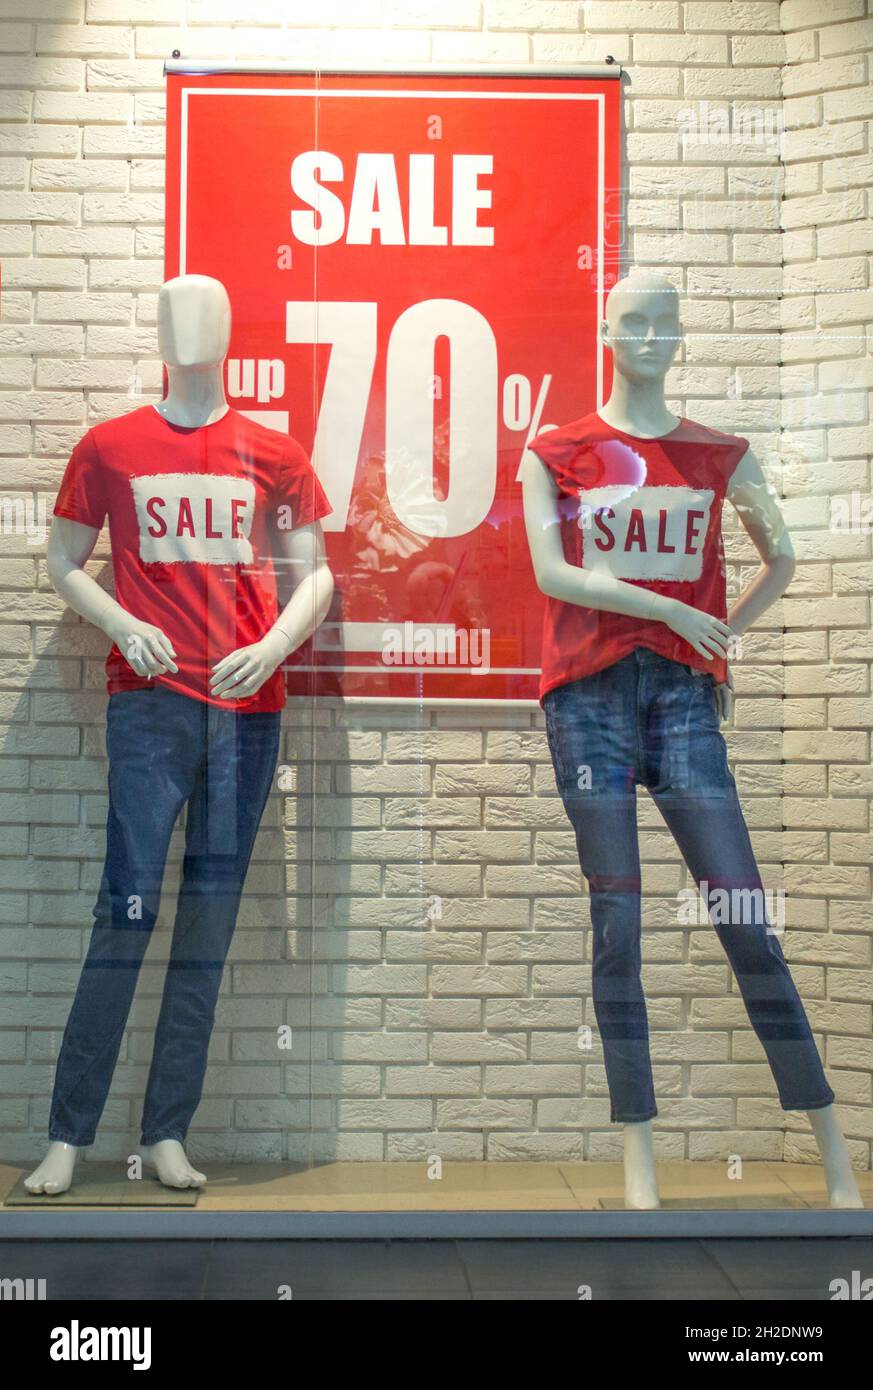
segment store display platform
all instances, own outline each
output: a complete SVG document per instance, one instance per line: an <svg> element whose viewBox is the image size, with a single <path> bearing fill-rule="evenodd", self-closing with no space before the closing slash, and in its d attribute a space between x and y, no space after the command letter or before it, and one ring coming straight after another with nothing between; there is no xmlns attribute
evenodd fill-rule
<svg viewBox="0 0 873 1390"><path fill-rule="evenodd" d="M161 1197L153 1206L144 1203L145 1189L116 1175L117 1204L88 1202L89 1164L83 1164L81 1201L77 1204L75 1188L62 1199L30 1199L25 1207L8 1203L23 1174L20 1168L0 1164L0 1237L132 1237L289 1238L521 1236L668 1236L873 1235L873 1173L856 1174L866 1205L865 1211L835 1211L827 1207L820 1169L813 1165L757 1162L744 1164L742 1179L728 1179L724 1163L665 1162L658 1165L662 1207L655 1212L625 1211L620 1163L445 1163L441 1178L429 1178L426 1163L331 1163L305 1168L274 1164L204 1163L210 1182L200 1194L184 1194L183 1209ZM113 1165L93 1164L104 1184Z"/></svg>
<svg viewBox="0 0 873 1390"><path fill-rule="evenodd" d="M164 1186L153 1176L148 1175L135 1182L126 1178L117 1164L103 1163L83 1163L79 1170L76 1186L67 1192L50 1197L29 1192L24 1183L25 1174L21 1173L14 1186L3 1199L3 1207L44 1208L49 1201L52 1206L124 1209L131 1207L145 1207L194 1208L200 1195L195 1189L171 1189Z"/></svg>

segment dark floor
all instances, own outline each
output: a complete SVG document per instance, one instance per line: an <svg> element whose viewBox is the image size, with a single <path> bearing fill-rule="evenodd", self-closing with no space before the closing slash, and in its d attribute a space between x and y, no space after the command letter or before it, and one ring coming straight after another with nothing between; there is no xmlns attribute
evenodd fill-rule
<svg viewBox="0 0 873 1390"><path fill-rule="evenodd" d="M132 1241L0 1241L0 1278L45 1279L47 1300L160 1299L179 1301L310 1299L333 1300L579 1300L587 1287L598 1300L653 1300L814 1301L831 1299L830 1281L860 1272L860 1279L873 1277L873 1238L821 1239L766 1240L468 1240L237 1241L223 1240Z"/></svg>

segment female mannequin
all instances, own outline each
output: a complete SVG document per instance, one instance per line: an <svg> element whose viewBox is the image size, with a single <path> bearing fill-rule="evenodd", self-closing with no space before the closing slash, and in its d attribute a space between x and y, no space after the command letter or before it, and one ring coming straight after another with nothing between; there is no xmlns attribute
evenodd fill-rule
<svg viewBox="0 0 873 1390"><path fill-rule="evenodd" d="M863 1206L806 1017L762 904L764 896L717 723L730 712L732 694L727 664L731 644L786 590L794 571L793 551L778 506L747 441L672 416L665 403L664 380L681 338L677 290L661 275L638 272L617 283L608 297L600 335L613 354L614 380L604 411L534 438L522 470L526 527L537 584L548 598L541 696L559 792L576 833L581 865L589 885L594 939L594 1004L604 1049L613 1119L624 1123L625 1205L645 1210L659 1206L651 1126L655 1108L639 957L640 893L634 783L648 786L698 883L730 888L731 922L716 928L735 972L749 1015L765 1050L785 1109L806 1109L823 1159L831 1206ZM759 573L726 614L719 513L724 495L731 501L762 558Z"/></svg>
<svg viewBox="0 0 873 1390"><path fill-rule="evenodd" d="M230 303L224 286L211 277L189 274L164 283L158 299L158 342L170 379L167 398L91 428L72 454L58 499L48 549L48 571L58 593L77 613L110 636L107 735L110 768L107 855L89 948L56 1067L47 1157L25 1181L31 1192L55 1195L70 1187L79 1150L92 1142L107 1094L141 963L158 910L165 857L175 820L187 805L186 850L171 950L143 1113L142 1155L167 1187L200 1187L207 1179L189 1161L183 1145L189 1121L199 1103L216 1000L254 839L274 775L284 691L281 663L314 631L328 610L333 587L317 519L331 509L299 444L249 420L225 401L222 367L230 337ZM108 516L118 601L109 596L84 569ZM296 587L289 603L279 612L274 570L289 569Z"/></svg>

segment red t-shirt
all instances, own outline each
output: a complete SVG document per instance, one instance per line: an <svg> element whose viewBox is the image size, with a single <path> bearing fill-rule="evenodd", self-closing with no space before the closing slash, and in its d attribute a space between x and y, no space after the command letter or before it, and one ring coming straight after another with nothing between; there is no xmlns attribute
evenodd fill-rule
<svg viewBox="0 0 873 1390"><path fill-rule="evenodd" d="M749 448L749 441L683 418L671 433L656 439L641 439L606 424L595 411L570 424L538 435L529 446L546 465L560 490L559 510L564 556L569 563L639 585L726 620L727 608L721 513L726 487L738 463ZM585 607L548 597L546 603L539 702L553 688L604 669L641 645L670 659L704 670L720 682L727 679L727 664L721 657L708 660L661 622Z"/></svg>
<svg viewBox="0 0 873 1390"><path fill-rule="evenodd" d="M178 673L154 677L160 683L208 703L245 712L281 710L286 698L281 667L252 697L236 700L213 697L208 690L213 665L237 648L261 640L279 616L274 561L274 532L306 526L332 509L302 446L290 437L256 423L231 406L219 420L197 428L170 424L151 404L90 428L71 452L53 513L99 529L108 515L116 598L123 609L163 630L175 648ZM146 688L151 682L137 675L114 644L106 661L108 693Z"/></svg>

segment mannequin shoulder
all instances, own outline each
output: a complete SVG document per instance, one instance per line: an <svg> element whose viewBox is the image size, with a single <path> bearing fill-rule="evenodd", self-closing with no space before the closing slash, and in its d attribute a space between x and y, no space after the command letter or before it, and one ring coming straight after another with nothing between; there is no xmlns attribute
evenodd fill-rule
<svg viewBox="0 0 873 1390"><path fill-rule="evenodd" d="M541 430L526 446L545 461L555 457L561 457L570 455L581 446L596 439L599 433L603 434L603 425L595 411L561 426L548 426Z"/></svg>
<svg viewBox="0 0 873 1390"><path fill-rule="evenodd" d="M761 486L767 484L761 463L751 448L747 448L734 469L727 483L726 494L729 499L747 484Z"/></svg>
<svg viewBox="0 0 873 1390"><path fill-rule="evenodd" d="M703 422L685 417L683 421L683 430L682 439L688 442L704 445L738 446L742 442L748 449L749 441L743 435L729 432Z"/></svg>
<svg viewBox="0 0 873 1390"><path fill-rule="evenodd" d="M154 405L146 404L109 419L94 421L86 432L98 449L110 446L114 443L123 440L134 440L142 437L152 423L160 420Z"/></svg>
<svg viewBox="0 0 873 1390"><path fill-rule="evenodd" d="M544 475L544 487L548 486L553 492L577 494L580 487L592 486L603 466L602 461L596 453L595 446L603 441L604 427L596 413L592 413L568 424L540 431L529 443L523 456L522 477Z"/></svg>
<svg viewBox="0 0 873 1390"><path fill-rule="evenodd" d="M683 428L679 442L683 448L683 454L689 466L708 484L729 496L732 481L740 467L747 466L760 472L760 468L751 450L748 438L739 434L734 434L704 423L685 418L683 422Z"/></svg>
<svg viewBox="0 0 873 1390"><path fill-rule="evenodd" d="M297 466L307 463L309 457L304 447L296 437L282 430L265 425L239 411L235 411L233 426L236 447L270 468L286 465Z"/></svg>

